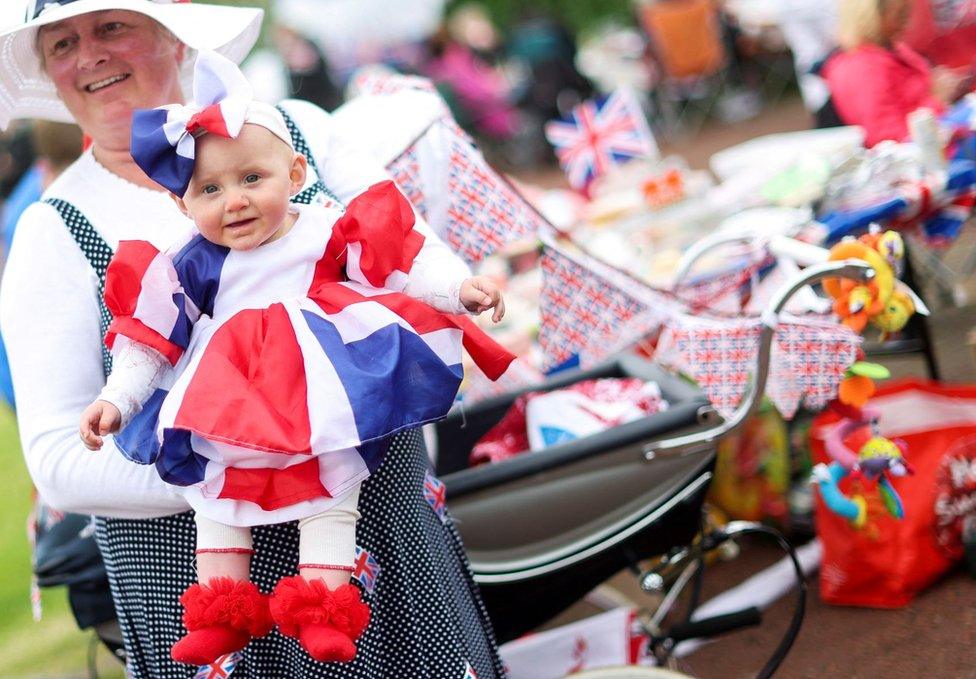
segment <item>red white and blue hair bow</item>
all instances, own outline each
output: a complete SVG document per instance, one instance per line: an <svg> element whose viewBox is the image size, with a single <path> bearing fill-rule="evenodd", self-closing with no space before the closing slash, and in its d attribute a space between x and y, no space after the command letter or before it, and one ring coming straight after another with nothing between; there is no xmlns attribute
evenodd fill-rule
<svg viewBox="0 0 976 679"><path fill-rule="evenodd" d="M180 197L184 195L191 179L195 161L195 138L207 133L235 139L246 121L264 126L290 146L292 142L282 117L274 107L254 100L252 88L236 65L216 52L201 50L194 66L193 101L187 105L175 104L152 109L135 110L133 114L130 153L137 164L153 180Z"/></svg>

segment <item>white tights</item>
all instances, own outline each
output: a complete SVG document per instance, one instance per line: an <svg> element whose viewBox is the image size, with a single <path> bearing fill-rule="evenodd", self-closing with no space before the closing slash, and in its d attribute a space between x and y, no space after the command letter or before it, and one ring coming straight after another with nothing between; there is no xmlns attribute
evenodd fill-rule
<svg viewBox="0 0 976 679"><path fill-rule="evenodd" d="M317 568L352 571L355 557L355 525L360 516L357 508L359 489L358 484L336 504L322 513L300 520L298 524L300 534L299 563L300 568ZM197 531L196 553L222 553L253 554L253 545L250 528L225 525L208 519L197 513L195 518Z"/></svg>

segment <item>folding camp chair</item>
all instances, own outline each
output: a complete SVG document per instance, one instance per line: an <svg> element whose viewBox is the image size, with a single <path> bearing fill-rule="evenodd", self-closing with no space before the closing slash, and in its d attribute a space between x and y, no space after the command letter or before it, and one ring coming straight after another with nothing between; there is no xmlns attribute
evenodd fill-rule
<svg viewBox="0 0 976 679"><path fill-rule="evenodd" d="M696 131L710 114L726 87L725 72L728 61L717 9L713 0L645 0L638 5L638 20L651 41L651 52L657 64L660 78L652 93L652 97L660 113L658 124L664 136L672 136L680 127L690 133ZM697 109L697 116L689 115Z"/></svg>

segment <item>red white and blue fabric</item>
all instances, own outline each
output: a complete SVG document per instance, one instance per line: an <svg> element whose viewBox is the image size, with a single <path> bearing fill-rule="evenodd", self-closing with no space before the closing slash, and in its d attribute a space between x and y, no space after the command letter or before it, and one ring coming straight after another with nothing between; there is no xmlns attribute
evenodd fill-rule
<svg viewBox="0 0 976 679"><path fill-rule="evenodd" d="M469 662L466 662L464 672L462 679L478 679L477 675L474 669Z"/></svg>
<svg viewBox="0 0 976 679"><path fill-rule="evenodd" d="M475 145L458 126L451 124L445 130L451 137L447 193L449 197L446 232L443 237L457 254L470 264L475 264L507 244L537 233L544 228L545 222L533 208L496 172L491 168Z"/></svg>
<svg viewBox="0 0 976 679"><path fill-rule="evenodd" d="M514 358L465 317L445 314L401 292L425 238L413 229L414 212L390 180L376 185L351 201L346 212L304 205L294 226L284 237L253 250L236 252L196 236L172 254L159 253L146 242L122 241L106 275L105 301L115 317L105 340L111 348L119 334L159 350L176 367L116 440L124 455L138 462L155 465L163 480L183 488L189 504L207 517L231 525L262 525L318 514L379 466L391 434L446 416L462 378L461 345L488 376L497 378Z"/></svg>
<svg viewBox="0 0 976 679"><path fill-rule="evenodd" d="M253 90L235 64L217 54L200 52L194 68L193 103L188 105L173 105L148 110L140 109L133 112L131 144L130 151L135 162L154 181L178 196L184 195L192 175L195 161L195 138L205 132L236 139L244 123L248 107L253 99Z"/></svg>
<svg viewBox="0 0 976 679"><path fill-rule="evenodd" d="M541 261L543 281L539 304L541 321L539 340L544 356L544 369L549 370L573 361L583 365L590 365L657 330L670 315L680 313L683 309L680 305L621 273L582 253L571 254L554 244L546 244Z"/></svg>
<svg viewBox="0 0 976 679"><path fill-rule="evenodd" d="M423 490L424 497L427 502L442 521L446 519L447 515L446 492L446 485L429 471L425 475Z"/></svg>
<svg viewBox="0 0 976 679"><path fill-rule="evenodd" d="M427 220L429 219L427 202L420 174L420 163L416 146L413 145L388 164L386 168L388 172L417 211L420 216Z"/></svg>
<svg viewBox="0 0 976 679"><path fill-rule="evenodd" d="M548 122L545 127L545 135L552 145L571 186L578 190L585 190L591 181L607 173L614 164L634 158L656 156L658 152L654 139L640 106L632 92L628 90L617 90L608 97L602 99L585 101L574 108L570 118L566 120Z"/></svg>
<svg viewBox="0 0 976 679"><path fill-rule="evenodd" d="M353 569L351 577L360 583L360 584L368 594L372 594L375 588L382 569L376 559L368 552L357 545Z"/></svg>
<svg viewBox="0 0 976 679"><path fill-rule="evenodd" d="M950 162L944 186L927 179L917 183L905 183L887 199L862 208L831 212L817 218L828 230L827 243L834 242L848 235L857 235L866 231L872 222L898 226L916 224L921 227L923 234L931 244L944 244L955 239L964 221L970 215L976 194L976 161L967 159L957 159Z"/></svg>
<svg viewBox="0 0 976 679"><path fill-rule="evenodd" d="M747 390L756 364L761 323L755 318L730 320L701 318L683 315L670 319L659 340L654 359L662 364L689 375L699 386L719 413L726 417L731 416ZM782 324L776 329L766 394L780 413L787 418L792 417L801 404L815 410L834 398L845 371L855 360L860 338L856 333L833 322L805 319Z"/></svg>
<svg viewBox="0 0 976 679"><path fill-rule="evenodd" d="M242 657L241 652L231 652L233 653L223 655L210 665L201 666L194 676L194 679L227 679L235 669Z"/></svg>
<svg viewBox="0 0 976 679"><path fill-rule="evenodd" d="M438 93L435 87L429 79L418 76L401 74L367 66L354 76L352 82L352 89L360 95L384 95L393 94L403 91L418 91L432 93Z"/></svg>

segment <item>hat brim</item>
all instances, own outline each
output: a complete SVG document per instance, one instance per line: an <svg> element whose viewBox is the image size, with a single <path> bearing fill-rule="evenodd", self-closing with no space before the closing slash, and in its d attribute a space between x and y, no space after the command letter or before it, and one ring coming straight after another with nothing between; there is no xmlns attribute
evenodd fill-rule
<svg viewBox="0 0 976 679"><path fill-rule="evenodd" d="M243 60L258 39L263 13L263 9L179 2L173 3L160 3L147 0L76 0L68 4L52 6L35 19L0 33L0 53L3 63L0 69L0 129L5 129L13 118L37 118L62 122L74 122L73 117L61 101L53 84L43 71L34 46L39 27L91 12L111 10L128 10L148 16L167 28L176 38L194 50L207 49L216 51L236 63ZM184 59L181 75L184 92L191 93L193 58L191 53Z"/></svg>

